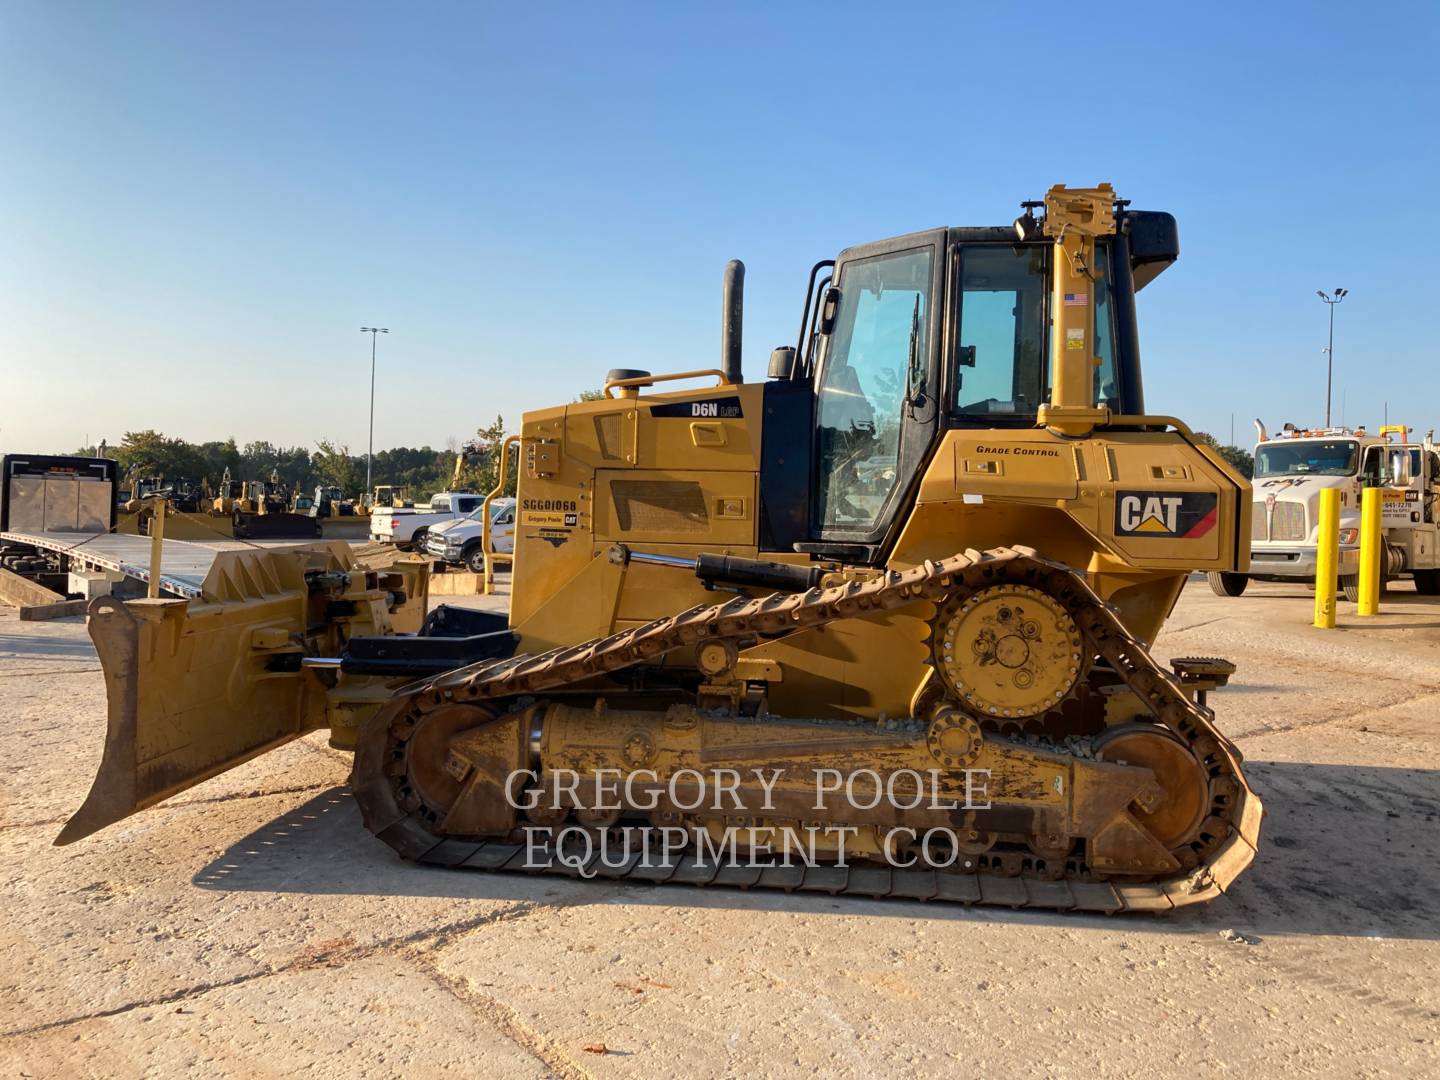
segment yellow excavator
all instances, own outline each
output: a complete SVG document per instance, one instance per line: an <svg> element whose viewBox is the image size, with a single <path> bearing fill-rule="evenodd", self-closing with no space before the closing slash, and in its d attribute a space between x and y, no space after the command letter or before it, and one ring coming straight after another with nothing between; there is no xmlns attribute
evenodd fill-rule
<svg viewBox="0 0 1440 1080"><path fill-rule="evenodd" d="M719 367L671 374L611 371L602 399L527 413L519 437L518 513L509 617L442 606L427 613L424 562L407 557L369 569L340 544L220 553L197 600L94 601L89 622L110 691L108 743L92 792L56 841L68 844L273 747L317 729L355 755L351 785L367 827L404 858L440 866L1099 911L1164 910L1217 897L1252 862L1262 809L1206 699L1235 669L1217 658L1182 659L1164 671L1147 652L1191 572L1244 570L1249 548L1249 486L1178 419L1144 413L1135 295L1179 256L1174 217L1130 208L1106 186L1052 189L1008 227L940 228L850 248L811 269L795 345L774 350L766 382L743 382L740 360L743 265L727 266Z"/></svg>

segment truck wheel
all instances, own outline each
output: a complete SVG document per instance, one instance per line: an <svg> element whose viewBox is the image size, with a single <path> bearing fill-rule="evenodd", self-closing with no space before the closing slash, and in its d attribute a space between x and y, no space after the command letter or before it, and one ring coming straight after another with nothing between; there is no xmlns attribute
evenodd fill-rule
<svg viewBox="0 0 1440 1080"><path fill-rule="evenodd" d="M409 550L418 552L423 551L423 547L426 536L428 532L428 528L422 528L416 530L408 544L404 547Z"/></svg>
<svg viewBox="0 0 1440 1080"><path fill-rule="evenodd" d="M1347 602L1358 603L1360 592L1358 575L1339 576L1338 583L1338 589Z"/></svg>
<svg viewBox="0 0 1440 1080"><path fill-rule="evenodd" d="M1433 569L1424 571L1413 571L1416 594L1430 596L1440 595L1440 569Z"/></svg>
<svg viewBox="0 0 1440 1080"><path fill-rule="evenodd" d="M467 568L472 572L478 574L483 574L485 569L485 562L483 548L478 544L464 553L463 560Z"/></svg>
<svg viewBox="0 0 1440 1080"><path fill-rule="evenodd" d="M1243 594L1248 584L1248 577L1242 574L1223 572L1208 572L1206 576L1211 589L1217 596L1232 597L1238 597Z"/></svg>

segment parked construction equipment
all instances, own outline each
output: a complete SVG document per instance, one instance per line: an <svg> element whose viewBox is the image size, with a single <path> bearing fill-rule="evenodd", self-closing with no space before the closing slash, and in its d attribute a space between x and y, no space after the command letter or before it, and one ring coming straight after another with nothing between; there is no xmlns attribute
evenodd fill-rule
<svg viewBox="0 0 1440 1080"><path fill-rule="evenodd" d="M352 787L367 827L404 857L438 865L1095 910L1165 910L1218 896L1254 858L1262 810L1206 700L1234 668L1218 660L1181 660L1165 672L1147 651L1191 571L1244 572L1250 544L1249 485L1176 419L1144 414L1134 297L1179 255L1171 215L1131 210L1107 186L1051 190L1010 227L942 228L851 248L811 270L796 343L772 354L768 382L744 383L740 363L742 265L727 267L720 367L700 373L611 372L603 399L528 413L523 423L510 617L439 607L416 635L403 634L423 574L365 572L332 547L222 553L193 600L93 603L90 623L110 694L106 752L91 794L56 841L68 844L290 739L320 728L355 755ZM728 799L700 800L713 770L734 774ZM657 390L663 383L702 376L713 386Z"/></svg>
<svg viewBox="0 0 1440 1080"><path fill-rule="evenodd" d="M369 497L369 507L372 511L383 508L408 508L414 506L414 501L408 495L403 487L394 485L377 485Z"/></svg>

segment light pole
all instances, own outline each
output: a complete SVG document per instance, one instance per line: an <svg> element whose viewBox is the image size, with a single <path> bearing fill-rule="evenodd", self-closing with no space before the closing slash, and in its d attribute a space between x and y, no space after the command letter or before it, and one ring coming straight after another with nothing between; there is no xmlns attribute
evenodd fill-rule
<svg viewBox="0 0 1440 1080"><path fill-rule="evenodd" d="M389 328L365 327L360 327L361 332L368 332L372 334L372 361L370 395L369 432L367 445L366 478L365 490L362 494L362 498L372 495L373 429L376 347L378 333L389 333Z"/></svg>
<svg viewBox="0 0 1440 1080"><path fill-rule="evenodd" d="M1326 416L1325 425L1327 429L1331 426L1331 400L1333 373L1333 343L1334 307L1340 303L1349 291L1343 288L1336 288L1331 296L1321 290L1317 290L1317 295L1329 306L1329 338L1326 350L1327 358L1327 379Z"/></svg>

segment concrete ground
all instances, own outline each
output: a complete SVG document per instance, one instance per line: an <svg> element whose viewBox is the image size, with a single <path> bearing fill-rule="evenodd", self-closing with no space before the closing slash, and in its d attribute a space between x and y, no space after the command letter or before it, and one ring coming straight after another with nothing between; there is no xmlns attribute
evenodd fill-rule
<svg viewBox="0 0 1440 1080"><path fill-rule="evenodd" d="M4 1075L400 1076L953 1075L1127 1076L1145 1074L1440 1076L1440 601L1399 588L1376 620L1342 614L1338 632L1311 630L1309 592L1270 584L1235 600L1215 598L1198 579L1183 596L1156 652L1229 656L1242 666L1216 705L1268 810L1260 859L1224 899L1165 917L1099 917L436 871L404 864L364 831L345 784L349 761L315 736L265 756L80 843L57 849L49 842L86 793L104 734L104 691L93 651L79 619L29 624L0 608L0 746L11 766L0 799L0 1034Z"/></svg>

